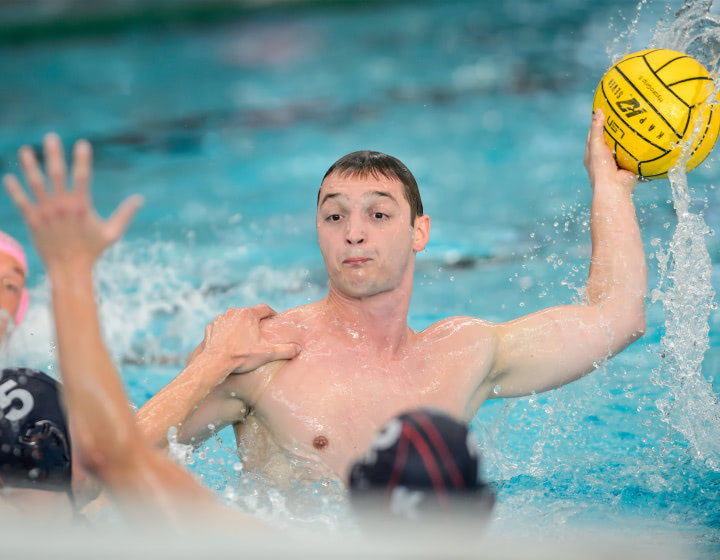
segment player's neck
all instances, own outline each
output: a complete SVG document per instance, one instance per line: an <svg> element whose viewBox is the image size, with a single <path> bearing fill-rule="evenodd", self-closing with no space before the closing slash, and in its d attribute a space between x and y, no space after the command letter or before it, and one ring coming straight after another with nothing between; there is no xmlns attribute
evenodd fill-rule
<svg viewBox="0 0 720 560"><path fill-rule="evenodd" d="M328 315L340 336L347 334L350 342L363 342L381 353L395 354L407 344L408 338L412 333L407 324L407 318L411 289L402 287L391 291L364 298L348 298L331 287L325 302Z"/></svg>

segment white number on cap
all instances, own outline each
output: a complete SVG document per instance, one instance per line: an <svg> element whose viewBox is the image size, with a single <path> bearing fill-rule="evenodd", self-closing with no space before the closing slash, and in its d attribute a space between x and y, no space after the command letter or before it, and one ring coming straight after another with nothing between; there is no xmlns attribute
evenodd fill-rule
<svg viewBox="0 0 720 560"><path fill-rule="evenodd" d="M11 421L17 421L25 417L32 409L34 404L34 400L30 392L21 388L17 388L17 383L13 380L8 380L0 386L0 408L5 418ZM11 408L15 401L21 401L21 408ZM9 412L6 411L10 408Z"/></svg>

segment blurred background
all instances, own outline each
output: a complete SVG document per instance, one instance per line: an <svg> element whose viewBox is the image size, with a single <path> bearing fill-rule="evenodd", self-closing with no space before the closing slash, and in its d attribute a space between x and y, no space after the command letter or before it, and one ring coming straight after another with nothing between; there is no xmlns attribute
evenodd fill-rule
<svg viewBox="0 0 720 560"><path fill-rule="evenodd" d="M409 324L418 330L447 315L471 315L500 322L555 304L581 301L590 251L589 222L590 188L582 162L594 91L605 70L623 54L646 48L682 23L683 46L699 40L696 55L707 65L716 45L716 9L708 2L548 1L215 1L0 1L0 173L17 172L16 149L25 143L38 147L45 131L56 130L69 145L81 136L92 141L96 161L94 194L99 213L106 216L124 197L139 191L147 201L122 243L111 250L97 269L106 343L122 371L132 401L139 406L178 372L209 321L227 308L265 302L280 310L324 297L328 285L314 230L315 196L324 172L338 157L358 149L378 149L402 159L415 174L433 225L428 250L419 256ZM490 530L501 536L553 531L566 536L581 527L598 526L617 534L640 528L645 542L687 542L700 557L713 558L720 550L720 420L716 379L720 352L715 296L720 249L714 232L720 223L717 183L720 172L714 153L688 177L692 214L698 218L685 249L673 242L679 224L668 179L639 184L635 197L648 256L650 284L647 336L594 373L565 389L529 398L486 403L473 423L485 458L485 475L495 486L499 499ZM218 494L268 518L282 526L349 523L341 493L321 485L279 495L250 473L237 474L232 434L224 434L194 455L192 467ZM36 256L30 251L31 308L26 320L0 355L0 364L26 365L57 372L45 277ZM668 330L668 300L674 289L702 296L689 306L698 322ZM0 197L0 227L30 246L26 231L8 199ZM670 348L692 348L701 361L687 365L668 358Z"/></svg>

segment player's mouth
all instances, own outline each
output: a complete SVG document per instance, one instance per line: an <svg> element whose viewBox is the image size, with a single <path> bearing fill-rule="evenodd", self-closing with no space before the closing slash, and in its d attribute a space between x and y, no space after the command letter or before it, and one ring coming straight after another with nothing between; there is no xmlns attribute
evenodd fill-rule
<svg viewBox="0 0 720 560"><path fill-rule="evenodd" d="M354 266L358 266L362 265L371 260L370 258L366 257L349 257L342 261L344 265Z"/></svg>

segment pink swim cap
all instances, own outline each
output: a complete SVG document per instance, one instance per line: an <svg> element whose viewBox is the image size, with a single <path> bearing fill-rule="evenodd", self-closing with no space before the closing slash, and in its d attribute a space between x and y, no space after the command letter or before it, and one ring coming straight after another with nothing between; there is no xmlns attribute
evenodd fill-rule
<svg viewBox="0 0 720 560"><path fill-rule="evenodd" d="M15 259L20 265L27 279L28 269L26 255L21 245L15 239L4 232L0 231L0 253L4 253L9 255ZM20 324L26 312L29 302L29 296L26 286L22 292L19 306L16 314L15 321L16 325Z"/></svg>

